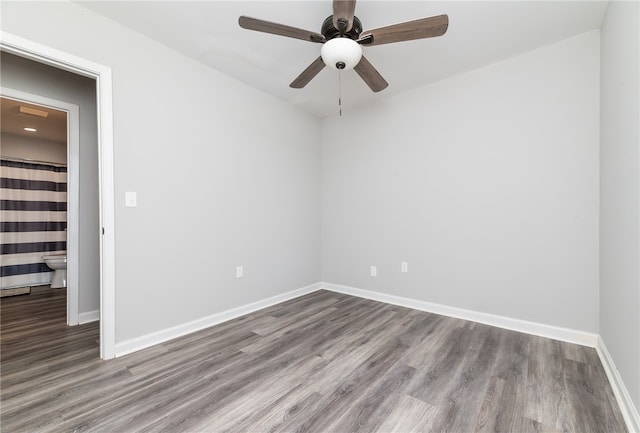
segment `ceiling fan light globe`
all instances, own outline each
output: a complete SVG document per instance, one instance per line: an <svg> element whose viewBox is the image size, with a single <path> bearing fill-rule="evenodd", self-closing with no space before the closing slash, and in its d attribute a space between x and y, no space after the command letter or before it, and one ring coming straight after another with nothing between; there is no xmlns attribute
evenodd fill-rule
<svg viewBox="0 0 640 433"><path fill-rule="evenodd" d="M362 47L355 41L347 37L342 38L338 37L327 41L321 46L321 56L325 65L335 70L347 70L352 69L359 63L362 56Z"/></svg>

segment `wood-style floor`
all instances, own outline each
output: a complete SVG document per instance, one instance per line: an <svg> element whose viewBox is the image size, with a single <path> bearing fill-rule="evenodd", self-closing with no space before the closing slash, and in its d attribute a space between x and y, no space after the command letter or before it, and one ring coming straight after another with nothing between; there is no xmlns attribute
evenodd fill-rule
<svg viewBox="0 0 640 433"><path fill-rule="evenodd" d="M65 327L65 292L49 289L33 291L32 295L1 299L1 431L8 432L65 431L131 432L272 432L281 431L334 432L569 432L586 433L627 432L595 349L575 345L325 291L319 291L115 360L99 361L98 324Z"/></svg>

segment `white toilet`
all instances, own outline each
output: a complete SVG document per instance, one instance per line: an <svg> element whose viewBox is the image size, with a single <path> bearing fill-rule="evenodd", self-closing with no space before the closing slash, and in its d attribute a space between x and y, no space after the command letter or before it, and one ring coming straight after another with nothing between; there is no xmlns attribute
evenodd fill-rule
<svg viewBox="0 0 640 433"><path fill-rule="evenodd" d="M51 288L63 288L67 287L67 258L66 253L57 253L59 254L43 255L42 257L43 261L47 264L48 267L54 271L51 283Z"/></svg>

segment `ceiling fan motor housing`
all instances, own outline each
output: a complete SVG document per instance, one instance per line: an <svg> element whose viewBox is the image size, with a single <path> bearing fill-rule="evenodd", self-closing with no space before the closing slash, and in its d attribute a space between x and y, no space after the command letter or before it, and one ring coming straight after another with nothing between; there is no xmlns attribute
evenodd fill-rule
<svg viewBox="0 0 640 433"><path fill-rule="evenodd" d="M357 40L362 31L362 25L359 19L354 15L353 20L352 28L347 32L343 33L333 25L333 14L325 19L322 25L321 30L322 35L325 36L326 40L330 40L338 37L345 36L353 40Z"/></svg>

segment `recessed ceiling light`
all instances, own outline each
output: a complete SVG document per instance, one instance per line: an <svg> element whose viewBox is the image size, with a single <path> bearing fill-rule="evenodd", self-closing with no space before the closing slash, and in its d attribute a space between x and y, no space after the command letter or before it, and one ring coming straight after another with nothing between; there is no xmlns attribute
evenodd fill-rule
<svg viewBox="0 0 640 433"><path fill-rule="evenodd" d="M23 129L28 132L37 132L37 129L36 128L28 127L24 127Z"/></svg>

